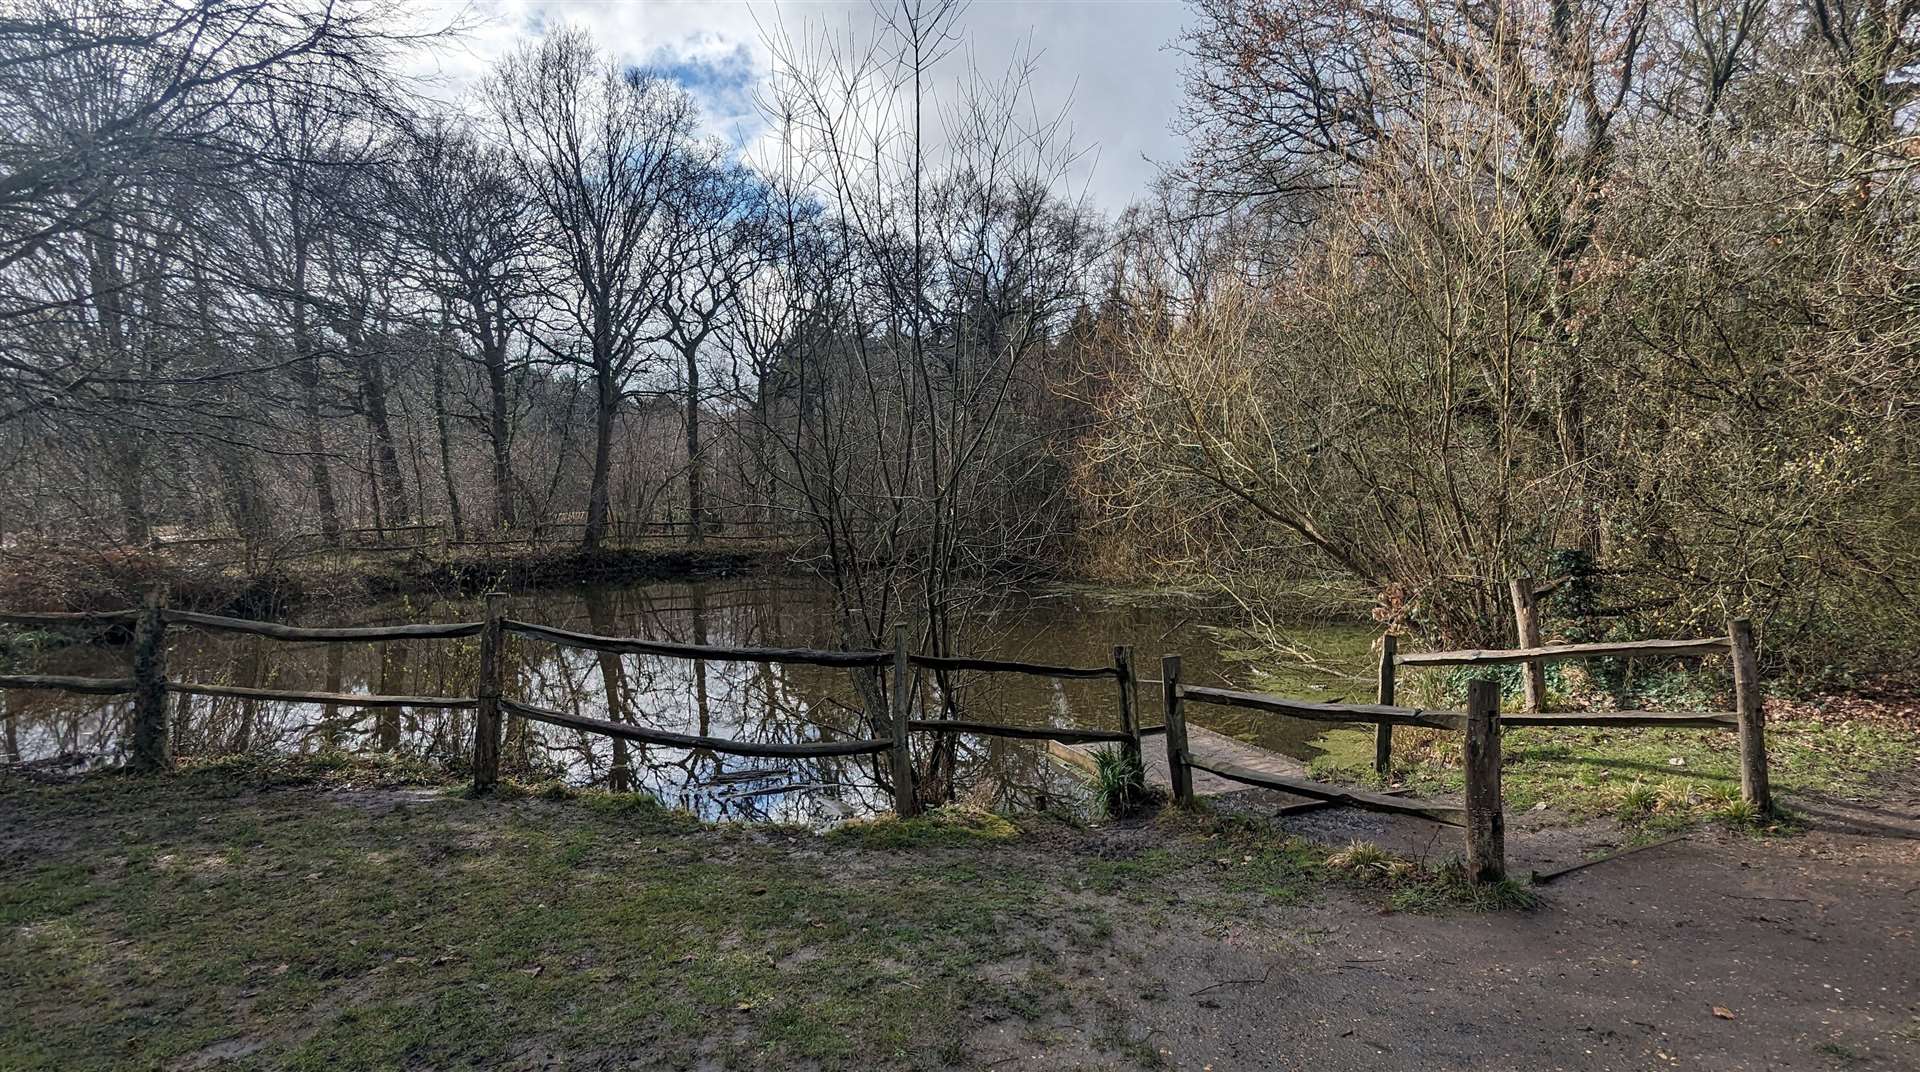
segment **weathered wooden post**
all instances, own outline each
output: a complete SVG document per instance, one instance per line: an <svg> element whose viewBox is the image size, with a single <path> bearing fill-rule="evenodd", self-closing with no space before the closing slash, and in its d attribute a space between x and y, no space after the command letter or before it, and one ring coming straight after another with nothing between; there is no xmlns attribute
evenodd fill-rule
<svg viewBox="0 0 1920 1072"><path fill-rule="evenodd" d="M1529 575L1509 582L1510 595L1516 623L1516 631L1520 648L1536 648L1541 646L1541 635L1534 579ZM1532 713L1543 713L1546 693L1544 666L1539 660L1525 661L1523 677L1525 710Z"/></svg>
<svg viewBox="0 0 1920 1072"><path fill-rule="evenodd" d="M153 773L172 769L173 761L168 723L164 594L156 588L147 595L136 627L132 669L135 681L132 738L128 768L136 772Z"/></svg>
<svg viewBox="0 0 1920 1072"><path fill-rule="evenodd" d="M1378 670L1377 701L1382 706L1391 706L1395 703L1397 639L1392 633L1383 634ZM1376 723L1374 765L1376 774L1384 780L1391 772L1392 724L1385 722Z"/></svg>
<svg viewBox="0 0 1920 1072"><path fill-rule="evenodd" d="M1766 813L1772 810L1765 741L1764 692L1758 669L1757 653L1751 621L1745 618L1735 618L1729 624L1729 631L1741 754L1741 782L1743 799Z"/></svg>
<svg viewBox="0 0 1920 1072"><path fill-rule="evenodd" d="M474 792L482 794L492 791L498 780L501 727L500 702L503 692L505 593L493 592L485 596L485 622L482 630L473 755Z"/></svg>
<svg viewBox="0 0 1920 1072"><path fill-rule="evenodd" d="M1122 746L1123 752L1131 759L1144 778L1142 740L1137 711L1137 680L1132 658L1132 647L1118 644L1113 650L1114 665L1118 686L1119 714L1122 732L1129 738Z"/></svg>
<svg viewBox="0 0 1920 1072"><path fill-rule="evenodd" d="M1468 682L1465 752L1465 794L1467 869L1471 882L1494 882L1504 878L1504 820L1501 787L1502 756L1499 719L1500 697L1497 680L1481 679Z"/></svg>
<svg viewBox="0 0 1920 1072"><path fill-rule="evenodd" d="M1182 805L1191 805L1194 800L1191 771L1187 764L1188 744L1180 682L1181 657L1177 655L1164 655L1162 662L1162 685L1165 716L1165 733L1171 783L1176 802Z"/></svg>
<svg viewBox="0 0 1920 1072"><path fill-rule="evenodd" d="M896 625L894 633L894 650L892 666L891 711L891 729L892 737L891 758L893 789L896 815L903 818L919 815L920 809L915 787L910 744L911 705L907 629L906 625Z"/></svg>

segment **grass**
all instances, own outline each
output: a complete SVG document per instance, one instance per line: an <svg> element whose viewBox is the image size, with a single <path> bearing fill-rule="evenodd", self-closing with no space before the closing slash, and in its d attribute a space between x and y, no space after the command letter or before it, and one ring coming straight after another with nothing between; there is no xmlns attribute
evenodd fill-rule
<svg viewBox="0 0 1920 1072"><path fill-rule="evenodd" d="M1116 747L1100 748L1093 753L1094 766L1093 779L1094 796L1104 815L1117 818L1130 816L1149 803L1150 799L1145 770L1140 757Z"/></svg>
<svg viewBox="0 0 1920 1072"><path fill-rule="evenodd" d="M1255 925L1292 905L1331 895L1425 910L1488 906L1446 891L1351 881L1328 866L1327 852L1252 821L1173 811L1109 833L961 810L847 825L826 836L779 828L708 827L637 795L512 790L478 801L434 771L401 763L324 757L236 757L149 781L113 774L52 786L0 774L0 985L10 1013L0 1019L0 1069L247 1068L480 1068L543 1065L706 1067L935 1068L1005 1057L1006 1040L1076 1038L1090 1067L1126 1067L1153 1055L1129 1040L1127 1012L1087 963L1126 964L1143 942L1211 942L1210 931Z"/></svg>
<svg viewBox="0 0 1920 1072"><path fill-rule="evenodd" d="M1503 797L1510 813L1527 813L1544 804L1554 820L1577 822L1612 816L1642 837L1665 836L1714 820L1753 829L1784 829L1778 817L1763 817L1739 795L1739 749L1736 734L1711 730L1526 727L1504 731ZM1920 762L1920 734L1882 722L1783 722L1768 726L1769 779L1776 794L1806 792L1869 793L1883 777ZM1457 734L1399 729L1394 736L1394 780L1422 794L1460 793L1464 786ZM1310 767L1316 778L1374 785L1372 729L1332 729L1314 742L1325 750Z"/></svg>

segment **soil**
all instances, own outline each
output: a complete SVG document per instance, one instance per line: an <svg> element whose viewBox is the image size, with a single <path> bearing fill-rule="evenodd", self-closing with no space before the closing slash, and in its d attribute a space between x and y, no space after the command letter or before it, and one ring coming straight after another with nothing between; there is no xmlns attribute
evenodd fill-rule
<svg viewBox="0 0 1920 1072"><path fill-rule="evenodd" d="M1428 912L1391 911L1378 890L1309 881L1256 855L1280 849L1270 832L1231 834L1232 819L1160 817L1090 829L981 820L978 831L939 828L824 839L788 829L705 830L569 801L475 802L420 788L165 790L150 808L139 785L37 786L0 796L0 900L20 950L10 977L30 1032L0 1030L0 1067L67 1068L481 1067L615 1069L651 1067L1284 1070L1920 1070L1920 772L1909 772L1870 799L1789 797L1803 832L1763 837L1710 827L1537 885L1537 908L1477 913L1438 903ZM1328 808L1283 818L1284 829L1333 846L1364 838L1417 858L1451 856L1457 830ZM1605 825L1547 827L1545 814L1513 816L1508 865L1517 878L1592 857L1623 836ZM1213 798L1212 809L1270 815L1291 798L1249 792ZM195 989L200 976L246 979L249 1006ZM860 1044L832 1059L831 1036L794 1036L792 1025L826 1023ZM166 890L175 898L152 930L127 929ZM875 1023L905 1023L912 1047L878 1043ZM457 1016L436 1001L495 1001L487 1016ZM198 957L194 972L151 973L169 954ZM706 1009L677 1027L648 1008ZM184 890L223 906L209 916L178 896ZM128 1050L99 1048L138 1022ZM567 935L597 927L584 957ZM619 913L612 893L651 891ZM0 946L0 993L8 993L8 953ZM565 899L585 888L593 914Z"/></svg>
<svg viewBox="0 0 1920 1072"><path fill-rule="evenodd" d="M1126 1000L1134 1036L1175 1069L1316 1069L1715 1070L1920 1069L1920 786L1911 781L1871 804L1834 799L1792 800L1809 827L1800 836L1763 838L1709 830L1580 870L1539 888L1543 903L1534 911L1442 916L1357 911L1338 897L1219 936L1168 931L1125 934L1150 979L1127 979L1113 994L1164 993L1166 1000ZM1596 828L1510 833L1510 863L1515 874L1581 859L1610 836ZM1330 810L1287 820L1291 829L1330 841L1360 836L1419 852L1413 827L1352 811ZM1236 806L1259 808L1251 794Z"/></svg>

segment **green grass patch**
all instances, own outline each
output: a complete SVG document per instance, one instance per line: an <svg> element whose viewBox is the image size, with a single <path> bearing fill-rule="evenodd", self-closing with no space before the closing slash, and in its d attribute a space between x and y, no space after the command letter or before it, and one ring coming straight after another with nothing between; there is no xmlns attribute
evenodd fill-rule
<svg viewBox="0 0 1920 1072"><path fill-rule="evenodd" d="M1715 820L1747 828L1782 831L1793 828L1779 816L1760 816L1739 797L1739 739L1727 731L1642 728L1623 729L1520 727L1503 733L1503 795L1509 811L1527 812L1544 803L1554 818L1576 822L1611 816L1643 836L1661 836ZM1866 722L1781 722L1768 726L1769 779L1776 794L1801 792L1868 793L1886 776L1920 762L1920 735L1887 724ZM1395 735L1394 780L1422 794L1457 794L1464 789L1459 734L1400 730ZM1314 777L1352 784L1375 784L1371 729L1338 728L1314 741L1325 752L1310 766Z"/></svg>
<svg viewBox="0 0 1920 1072"><path fill-rule="evenodd" d="M325 757L200 763L173 777L98 776L59 787L0 777L0 989L10 1000L0 1024L0 1069L330 1068L483 1068L554 1065L743 1068L934 1068L983 1064L981 1036L1046 1039L1071 1024L1092 1023L1101 1068L1139 1063L1112 989L1149 984L1087 973L1087 962L1128 963L1120 935L1199 942L1267 920L1339 883L1376 902L1402 896L1399 887L1352 882L1328 869L1325 849L1279 834L1262 822L1173 810L1108 832L960 809L847 825L827 836L777 827L706 827L643 796L577 792L557 801L510 787L488 799L470 799L444 776L394 763Z"/></svg>

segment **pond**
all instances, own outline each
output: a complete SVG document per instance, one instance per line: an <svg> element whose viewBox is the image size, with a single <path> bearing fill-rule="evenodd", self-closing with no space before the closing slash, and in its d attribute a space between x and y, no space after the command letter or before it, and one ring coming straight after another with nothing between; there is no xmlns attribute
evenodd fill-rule
<svg viewBox="0 0 1920 1072"><path fill-rule="evenodd" d="M1068 587L1006 594L966 630L965 654L1057 664L1109 665L1115 644L1133 645L1139 677L1158 678L1160 654L1179 653L1189 683L1261 687L1326 702L1370 700L1371 626L1349 623L1301 623L1285 639L1316 661L1252 664L1234 653L1231 608L1188 597ZM853 670L599 653L510 636L506 664L507 694L525 703L686 733L765 743L869 735ZM708 818L812 823L885 811L891 804L874 779L873 757L767 760L621 742L554 726L510 720L502 766L516 777L640 789ZM831 600L824 588L804 576L747 576L522 592L508 598L508 616L575 631L704 645L827 647L832 636ZM176 680L277 689L417 695L473 695L479 643L474 639L300 644L178 627L171 629L168 674ZM323 705L178 695L171 699L176 753L216 755L262 750L304 753L330 749L395 752L434 761L461 763L471 743L471 712L406 708L366 711ZM993 808L1082 810L1088 801L1084 783L1035 742L964 736L958 749L954 798ZM121 749L130 701L15 690L6 694L5 752L28 761L69 754L109 762ZM1117 729L1117 687L1111 680L1061 681L1013 675L961 674L951 684L970 721ZM1193 705L1191 722L1306 760L1326 726L1254 712ZM481 600L414 598L301 615L301 624L366 625L478 619ZM20 670L89 676L124 676L129 651L117 646L75 645L51 648ZM1162 722L1157 687L1140 688L1142 722ZM931 680L919 683L919 704L937 707Z"/></svg>

